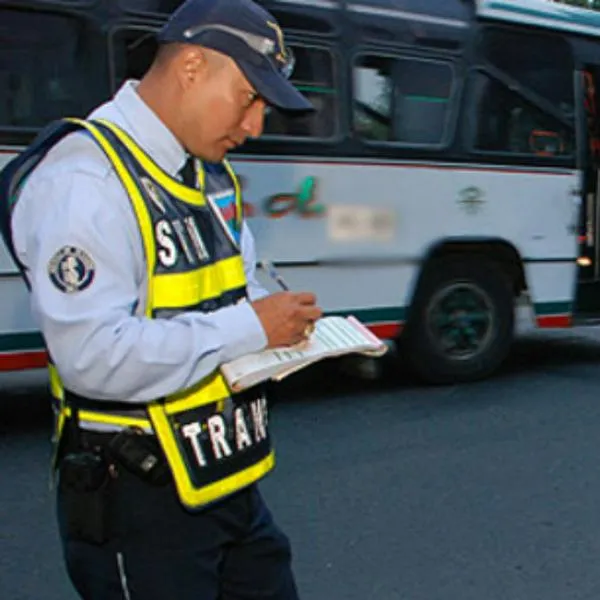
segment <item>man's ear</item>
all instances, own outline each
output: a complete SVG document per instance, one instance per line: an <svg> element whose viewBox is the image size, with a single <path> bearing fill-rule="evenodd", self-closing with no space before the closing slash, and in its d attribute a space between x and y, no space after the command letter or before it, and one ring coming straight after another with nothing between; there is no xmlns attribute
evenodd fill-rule
<svg viewBox="0 0 600 600"><path fill-rule="evenodd" d="M183 49L179 57L178 72L180 75L180 80L183 88L187 89L195 84L205 73L207 69L207 58L205 50L199 46L189 45Z"/></svg>

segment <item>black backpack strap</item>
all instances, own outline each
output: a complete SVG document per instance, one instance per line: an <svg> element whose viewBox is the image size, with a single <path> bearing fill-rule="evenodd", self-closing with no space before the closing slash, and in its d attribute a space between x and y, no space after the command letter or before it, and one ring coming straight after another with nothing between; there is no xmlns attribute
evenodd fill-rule
<svg viewBox="0 0 600 600"><path fill-rule="evenodd" d="M12 211L16 203L19 192L31 172L43 159L52 147L68 134L82 128L81 124L78 120L65 119L52 122L40 132L28 148L10 161L0 172L0 233L12 258L22 275L28 288L31 288L26 273L26 267L19 261L12 238L11 223Z"/></svg>

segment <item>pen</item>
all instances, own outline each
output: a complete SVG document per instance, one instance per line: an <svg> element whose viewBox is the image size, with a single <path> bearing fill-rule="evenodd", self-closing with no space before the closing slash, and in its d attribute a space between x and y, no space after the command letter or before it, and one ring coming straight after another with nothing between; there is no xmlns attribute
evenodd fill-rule
<svg viewBox="0 0 600 600"><path fill-rule="evenodd" d="M264 269L267 274L275 281L276 281L281 288L286 291L289 291L289 287L285 281L281 276L275 269L269 261L262 260L259 264L262 269Z"/></svg>

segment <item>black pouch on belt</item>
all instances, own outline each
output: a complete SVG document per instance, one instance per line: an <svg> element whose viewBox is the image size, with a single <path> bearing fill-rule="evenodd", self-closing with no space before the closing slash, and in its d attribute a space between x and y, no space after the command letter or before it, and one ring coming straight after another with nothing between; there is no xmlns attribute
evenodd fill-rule
<svg viewBox="0 0 600 600"><path fill-rule="evenodd" d="M109 443L107 450L111 458L141 479L153 485L160 486L166 485L171 479L171 473L165 457L156 439L147 435L135 428L127 428L116 435Z"/></svg>
<svg viewBox="0 0 600 600"><path fill-rule="evenodd" d="M110 502L109 492L112 479L108 464L100 454L90 451L80 451L66 454L61 461L58 489L63 505L66 522L66 532L69 539L98 544L106 542L109 536Z"/></svg>

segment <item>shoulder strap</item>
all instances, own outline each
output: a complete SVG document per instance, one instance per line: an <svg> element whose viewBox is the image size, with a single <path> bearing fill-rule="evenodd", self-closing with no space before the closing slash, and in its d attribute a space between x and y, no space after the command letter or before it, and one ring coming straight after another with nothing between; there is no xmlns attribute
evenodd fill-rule
<svg viewBox="0 0 600 600"><path fill-rule="evenodd" d="M19 260L13 243L11 227L11 219L12 211L18 199L18 195L28 176L41 161L52 147L68 134L82 127L78 120L69 120L65 119L52 122L43 129L29 146L22 152L10 161L0 172L0 233L12 258L22 275L28 288L30 287L26 274L26 268Z"/></svg>
<svg viewBox="0 0 600 600"><path fill-rule="evenodd" d="M224 159L222 163L230 178L234 187L235 195L236 223L240 234L244 217L243 210L243 201L241 188L239 180L232 166L228 160Z"/></svg>

